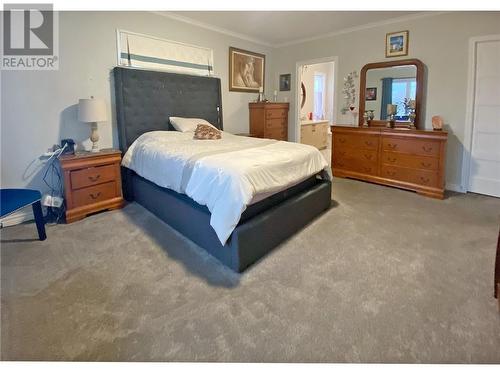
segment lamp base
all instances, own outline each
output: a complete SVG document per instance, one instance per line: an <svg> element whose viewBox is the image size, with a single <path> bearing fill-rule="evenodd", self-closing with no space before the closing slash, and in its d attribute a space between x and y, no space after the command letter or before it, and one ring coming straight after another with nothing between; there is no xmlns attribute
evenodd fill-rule
<svg viewBox="0 0 500 375"><path fill-rule="evenodd" d="M99 138L97 127L97 123L92 123L91 128L91 134L90 139L92 142L92 147L91 152L99 152L98 142Z"/></svg>

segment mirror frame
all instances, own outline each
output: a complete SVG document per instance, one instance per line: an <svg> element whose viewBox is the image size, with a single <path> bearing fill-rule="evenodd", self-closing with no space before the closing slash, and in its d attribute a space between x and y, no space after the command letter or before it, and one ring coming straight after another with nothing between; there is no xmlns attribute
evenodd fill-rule
<svg viewBox="0 0 500 375"><path fill-rule="evenodd" d="M417 59L405 59L401 60L397 60L384 62L370 63L362 67L360 74L360 88L359 111L358 121L359 127L362 127L364 120L362 115L365 111L366 87L366 74L369 69L385 68L406 65L415 65L417 70L416 75L417 90L416 91L415 104L416 108L415 113L416 115L414 124L416 129L420 129L420 119L422 111L422 107L424 90L424 66L423 62ZM387 122L386 120L372 120L369 125L369 127L385 127ZM409 128L406 122L396 122L395 127Z"/></svg>

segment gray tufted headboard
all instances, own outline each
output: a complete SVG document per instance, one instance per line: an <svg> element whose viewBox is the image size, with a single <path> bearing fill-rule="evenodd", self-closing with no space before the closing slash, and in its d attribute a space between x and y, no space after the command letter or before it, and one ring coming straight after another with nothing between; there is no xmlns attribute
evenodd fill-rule
<svg viewBox="0 0 500 375"><path fill-rule="evenodd" d="M117 120L120 148L124 153L136 139L145 132L157 130L174 130L168 120L170 116L202 118L223 130L222 115L221 88L220 79L212 77L206 77L119 67L114 67L114 74Z"/></svg>

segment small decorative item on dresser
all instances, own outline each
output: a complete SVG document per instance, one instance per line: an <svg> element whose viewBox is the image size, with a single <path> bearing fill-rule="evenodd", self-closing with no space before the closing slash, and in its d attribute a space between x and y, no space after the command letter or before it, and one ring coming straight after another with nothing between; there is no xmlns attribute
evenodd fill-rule
<svg viewBox="0 0 500 375"><path fill-rule="evenodd" d="M363 125L364 127L368 127L369 115L369 111L365 111L363 117Z"/></svg>
<svg viewBox="0 0 500 375"><path fill-rule="evenodd" d="M444 122L441 116L437 115L432 117L432 122L433 130L438 131L442 131L443 129Z"/></svg>
<svg viewBox="0 0 500 375"><path fill-rule="evenodd" d="M122 193L120 165L121 163L121 151L109 149L91 153L87 152L83 153L77 153L73 155L62 155L59 159L60 164L64 177L64 185L66 205L66 222L69 223L79 220L92 213L110 209L114 209L121 208L124 204Z"/></svg>
<svg viewBox="0 0 500 375"><path fill-rule="evenodd" d="M394 128L395 124L395 115L397 112L397 105L392 104L388 104L387 107L388 121L386 125L387 128Z"/></svg>

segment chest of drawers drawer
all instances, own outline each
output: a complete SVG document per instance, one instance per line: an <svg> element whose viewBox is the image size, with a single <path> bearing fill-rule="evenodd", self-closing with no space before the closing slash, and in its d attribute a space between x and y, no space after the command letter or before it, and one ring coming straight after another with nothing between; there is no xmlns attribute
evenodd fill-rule
<svg viewBox="0 0 500 375"><path fill-rule="evenodd" d="M438 187L439 180L437 172L433 171L418 170L414 169L392 166L387 165L383 164L381 168L381 177L415 184L430 187Z"/></svg>
<svg viewBox="0 0 500 375"><path fill-rule="evenodd" d="M384 151L399 152L418 155L430 156L437 157L440 151L440 143L436 141L426 140L404 139L397 138L391 137L382 137L382 150Z"/></svg>
<svg viewBox="0 0 500 375"><path fill-rule="evenodd" d="M287 110L286 110L282 108L270 108L265 110L266 115L266 119L279 119L283 118L287 116Z"/></svg>
<svg viewBox="0 0 500 375"><path fill-rule="evenodd" d="M393 152L383 151L382 154L382 158L381 162L384 164L390 165L410 168L417 169L430 170L437 171L439 167L439 159L432 157Z"/></svg>
<svg viewBox="0 0 500 375"><path fill-rule="evenodd" d="M356 172L375 175L378 169L378 160L376 151L366 150L342 149L344 150L334 150L333 163L334 168L344 169L348 169Z"/></svg>
<svg viewBox="0 0 500 375"><path fill-rule="evenodd" d="M352 148L356 149L377 150L378 146L379 139L377 136L352 134L339 134L334 136L334 149Z"/></svg>
<svg viewBox="0 0 500 375"><path fill-rule="evenodd" d="M266 128L283 128L287 126L286 120L283 118L274 118L272 119L266 119Z"/></svg>
<svg viewBox="0 0 500 375"><path fill-rule="evenodd" d="M117 196L116 189L116 183L114 181L105 183L84 188L80 189L74 191L72 197L74 206L83 206L108 200L112 198Z"/></svg>
<svg viewBox="0 0 500 375"><path fill-rule="evenodd" d="M70 172L71 185L72 189L78 189L82 188L115 180L116 179L116 175L115 171L116 169L114 165L106 165L102 166L99 166L76 170Z"/></svg>

